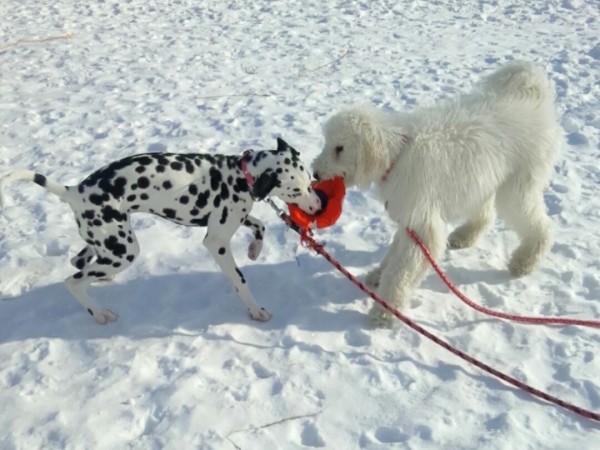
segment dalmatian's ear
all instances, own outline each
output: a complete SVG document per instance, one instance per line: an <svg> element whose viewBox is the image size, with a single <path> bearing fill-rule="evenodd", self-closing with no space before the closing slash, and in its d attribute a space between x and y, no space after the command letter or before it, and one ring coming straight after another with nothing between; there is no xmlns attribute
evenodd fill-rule
<svg viewBox="0 0 600 450"><path fill-rule="evenodd" d="M269 169L260 175L253 186L253 197L257 200L262 200L268 196L273 188L280 186L280 182L277 175L273 170Z"/></svg>
<svg viewBox="0 0 600 450"><path fill-rule="evenodd" d="M279 136L277 139L277 151L279 152L283 152L289 149L291 147L287 144L288 143L281 138Z"/></svg>

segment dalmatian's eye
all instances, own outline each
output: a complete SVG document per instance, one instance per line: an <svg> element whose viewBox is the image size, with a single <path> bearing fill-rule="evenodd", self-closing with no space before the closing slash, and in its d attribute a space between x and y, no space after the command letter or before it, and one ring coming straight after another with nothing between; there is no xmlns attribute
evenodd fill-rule
<svg viewBox="0 0 600 450"><path fill-rule="evenodd" d="M340 156L344 149L344 147L342 146L339 146L335 147L335 156L338 157Z"/></svg>

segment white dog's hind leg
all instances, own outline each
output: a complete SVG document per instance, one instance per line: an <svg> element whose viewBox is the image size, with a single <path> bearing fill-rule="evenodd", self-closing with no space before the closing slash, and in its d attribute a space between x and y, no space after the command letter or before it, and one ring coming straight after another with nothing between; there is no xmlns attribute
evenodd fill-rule
<svg viewBox="0 0 600 450"><path fill-rule="evenodd" d="M452 249L459 249L471 247L485 230L495 219L495 200L492 196L484 205L482 209L469 219L469 221L455 229L450 235L448 239L448 246Z"/></svg>
<svg viewBox="0 0 600 450"><path fill-rule="evenodd" d="M428 263L419 247L411 241L404 228L397 231L388 255L387 265L383 268L377 293L392 306L398 309L402 309L404 301L414 287L418 285L424 276L428 267ZM440 220L427 223L422 226L413 226L413 230L422 240L429 249L433 257L438 259L445 249L446 237L444 223ZM369 312L369 316L374 326L381 327L391 327L395 317L376 303Z"/></svg>
<svg viewBox="0 0 600 450"><path fill-rule="evenodd" d="M535 268L550 245L549 228L549 219L546 213L542 188L526 182L512 180L501 187L497 195L497 206L500 217L518 234L521 241L520 245L513 253L508 265L509 270L512 275L518 277L528 274Z"/></svg>

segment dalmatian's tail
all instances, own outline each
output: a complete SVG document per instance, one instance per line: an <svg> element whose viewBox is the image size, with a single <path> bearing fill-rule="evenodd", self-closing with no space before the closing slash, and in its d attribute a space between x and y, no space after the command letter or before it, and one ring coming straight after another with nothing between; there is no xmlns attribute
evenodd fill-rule
<svg viewBox="0 0 600 450"><path fill-rule="evenodd" d="M48 190L50 192L58 196L63 200L67 200L68 187L48 180L45 176L35 172L27 170L16 170L6 175L0 179L0 208L4 207L5 203L3 195L3 191L8 183L19 180L32 181Z"/></svg>

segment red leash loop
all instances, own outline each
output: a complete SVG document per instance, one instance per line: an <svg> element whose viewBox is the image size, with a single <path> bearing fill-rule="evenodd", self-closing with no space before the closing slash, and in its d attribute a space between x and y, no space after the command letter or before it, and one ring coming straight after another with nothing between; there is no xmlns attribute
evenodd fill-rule
<svg viewBox="0 0 600 450"><path fill-rule="evenodd" d="M586 418L600 422L600 414L574 405L526 384L521 381L495 369L460 350L453 347L448 343L428 331L394 308L355 276L353 275L325 250L324 245L318 242L306 231L298 228L286 213L279 210L279 215L289 226L300 234L302 243L314 250L323 257L377 303L409 327L433 342L462 359L474 365L484 371L534 396L559 406ZM437 265L426 247L412 230L407 229L408 234L419 246L435 269ZM562 322L539 322L537 318L533 318L536 322L524 321L528 323L546 323L577 324L591 326L599 326L598 322L588 321L577 321L571 323L571 319L556 319ZM442 269L436 269L437 274L443 275ZM451 290L456 294L459 290L455 288ZM470 301L466 304L477 305ZM441 278L449 281L445 275ZM517 316L521 322L523 317Z"/></svg>
<svg viewBox="0 0 600 450"><path fill-rule="evenodd" d="M429 250L425 245L417 234L412 229L408 228L406 230L409 236L421 250L426 258L438 275L446 285L459 299L472 308L485 314L506 320L529 324L544 325L573 325L591 327L600 327L600 321L594 320L586 320L569 318L547 317L524 316L499 312L490 309L477 304L464 295L453 283L444 272L432 256Z"/></svg>

